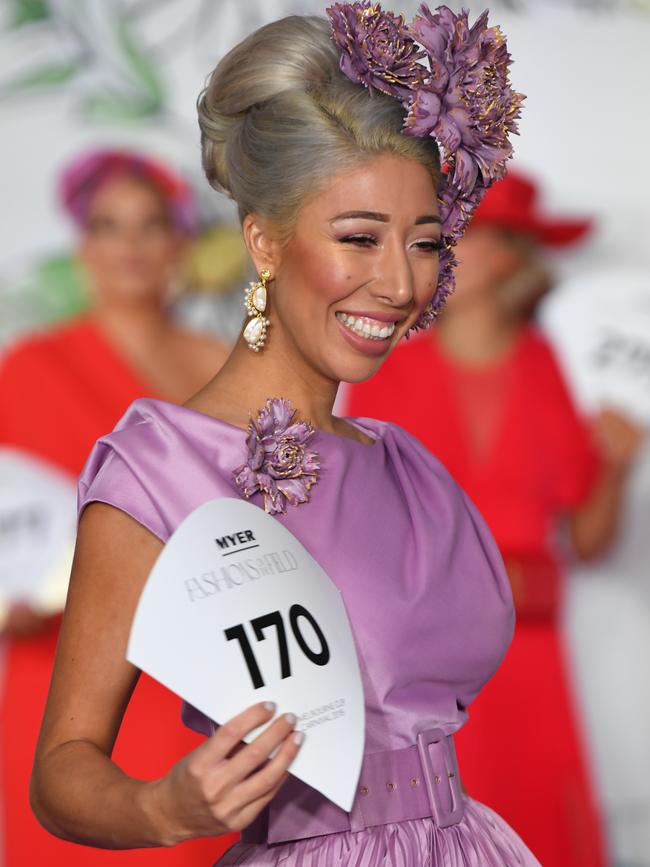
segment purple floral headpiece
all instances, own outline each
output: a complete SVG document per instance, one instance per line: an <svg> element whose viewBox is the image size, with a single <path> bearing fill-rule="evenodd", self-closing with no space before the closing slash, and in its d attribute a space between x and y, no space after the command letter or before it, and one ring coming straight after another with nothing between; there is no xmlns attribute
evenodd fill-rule
<svg viewBox="0 0 650 867"><path fill-rule="evenodd" d="M454 268L457 262L452 249L466 228L475 209L490 185L505 175L507 162L513 154L509 134L516 132L524 96L511 88L509 80L510 57L504 36L498 27L487 27L488 11L484 11L470 28L467 9L457 15L446 6L440 6L433 14L424 3L410 25L406 25L403 17L381 9L381 4L366 1L350 3L336 3L326 10L331 23L333 40L341 53L340 69L350 80L399 99L405 108L404 134L419 137L434 137L440 149L443 172L438 196L445 245L440 255L440 271L436 293L416 324L416 328L430 327L454 286Z"/></svg>

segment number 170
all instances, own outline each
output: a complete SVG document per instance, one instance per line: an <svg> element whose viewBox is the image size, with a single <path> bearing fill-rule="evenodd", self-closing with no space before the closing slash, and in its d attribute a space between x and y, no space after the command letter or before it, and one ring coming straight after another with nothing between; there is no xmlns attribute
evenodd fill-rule
<svg viewBox="0 0 650 867"><path fill-rule="evenodd" d="M296 641L305 656L316 665L323 666L329 663L330 653L326 639L319 625L311 613L301 605L295 604L289 609L289 623ZM281 679L290 677L292 673L285 625L280 611L274 611L249 621L258 642L266 639L265 630L274 626L277 633ZM243 623L224 630L224 635L228 641L234 640L238 641L255 690L263 687L265 684ZM305 618L311 625L320 643L320 648L316 653L307 643L302 633L300 618Z"/></svg>

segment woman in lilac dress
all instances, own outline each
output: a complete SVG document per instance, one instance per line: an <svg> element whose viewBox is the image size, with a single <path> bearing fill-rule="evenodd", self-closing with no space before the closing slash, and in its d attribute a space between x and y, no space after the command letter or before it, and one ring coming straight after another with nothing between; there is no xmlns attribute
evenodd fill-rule
<svg viewBox="0 0 650 867"><path fill-rule="evenodd" d="M248 249L260 276L245 297L250 320L221 372L183 407L152 399L136 400L113 432L99 440L81 477L79 535L69 598L32 781L32 806L51 832L87 845L116 849L175 845L178 841L241 829L243 836L219 864L386 867L496 867L539 864L521 840L497 815L462 792L452 738L466 720L466 708L498 666L512 636L513 612L509 586L495 545L478 513L441 465L409 434L384 422L339 419L331 413L339 382L367 379L411 328L429 325L452 284L452 245L486 186L502 174L520 98L507 87L508 56L499 30L487 28L484 16L469 31L465 14L422 12L407 32L401 19L366 4L338 5L329 10L333 34L323 19L291 17L260 29L221 60L199 102L204 164L210 182L236 200ZM209 737L156 782L128 779L109 756L138 673L124 658L132 615L144 582L163 545L183 519L206 499L244 496L268 511L303 543L342 592L358 648L366 703L365 752L357 796L349 814L288 774L303 738L291 713L273 720L273 705L256 704L219 729L188 706L184 720ZM442 110L446 91L466 106L465 120ZM434 126L447 141L448 174L441 172ZM253 744L242 746L243 736L264 724ZM404 106L409 112L410 135L403 134Z"/></svg>

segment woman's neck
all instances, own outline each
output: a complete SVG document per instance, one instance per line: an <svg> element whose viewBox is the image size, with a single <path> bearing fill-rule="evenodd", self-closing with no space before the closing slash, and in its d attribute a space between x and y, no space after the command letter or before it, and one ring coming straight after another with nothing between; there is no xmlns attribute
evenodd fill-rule
<svg viewBox="0 0 650 867"><path fill-rule="evenodd" d="M453 358L465 363L478 365L494 361L508 354L514 344L521 329L521 323L515 319L507 317L496 305L478 303L457 311L450 309L442 315L437 325L438 339L444 353Z"/></svg>
<svg viewBox="0 0 650 867"><path fill-rule="evenodd" d="M298 354L284 351L278 346L265 348L257 353L250 350L241 336L233 350L218 374L185 405L212 415L237 426L246 427L251 415L260 410L268 398L287 398L302 417L310 421L316 428L333 433L349 434L348 425L331 414L338 387L338 382L330 380L308 366Z"/></svg>
<svg viewBox="0 0 650 867"><path fill-rule="evenodd" d="M162 305L156 301L152 300L140 303L116 303L101 301L95 303L90 312L90 317L110 339L114 343L118 345L132 345L153 342L157 340L170 329L170 321Z"/></svg>

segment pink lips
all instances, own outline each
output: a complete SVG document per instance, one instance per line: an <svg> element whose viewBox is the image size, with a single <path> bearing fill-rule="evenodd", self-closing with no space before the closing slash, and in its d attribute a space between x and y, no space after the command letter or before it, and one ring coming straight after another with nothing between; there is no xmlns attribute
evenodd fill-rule
<svg viewBox="0 0 650 867"><path fill-rule="evenodd" d="M335 317L338 326L341 330L343 337L350 346L356 350L366 355L374 357L385 355L391 344L392 333L389 337L378 339L370 339L362 334L358 333ZM366 318L387 323L394 323L402 318L396 319L394 315L390 314L382 314L381 320L375 315L357 313L355 314L346 314L358 318Z"/></svg>

